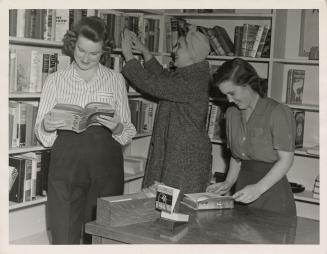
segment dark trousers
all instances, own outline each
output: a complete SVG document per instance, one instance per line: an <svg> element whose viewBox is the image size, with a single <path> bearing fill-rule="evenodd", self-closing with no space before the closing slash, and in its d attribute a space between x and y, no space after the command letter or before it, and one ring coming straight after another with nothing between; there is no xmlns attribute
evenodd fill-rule
<svg viewBox="0 0 327 254"><path fill-rule="evenodd" d="M52 240L53 244L79 244L81 237L81 230L84 223L94 220L96 217L96 203L98 197L122 195L124 186L123 158L120 144L113 139L110 131L103 127L90 127L84 132L79 134L69 131L60 131L52 150L48 182L48 206L49 224L52 235ZM90 243L90 236L85 236L86 243Z"/></svg>

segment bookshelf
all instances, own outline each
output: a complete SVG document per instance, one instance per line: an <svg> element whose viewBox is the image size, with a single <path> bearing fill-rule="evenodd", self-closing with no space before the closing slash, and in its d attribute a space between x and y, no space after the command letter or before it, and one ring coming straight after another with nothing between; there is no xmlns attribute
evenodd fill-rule
<svg viewBox="0 0 327 254"><path fill-rule="evenodd" d="M189 23L201 26L212 27L218 24L226 29L229 36L233 40L236 26L240 26L245 23L257 25L269 25L271 30L270 54L266 57L242 57L253 65L257 70L260 76L268 80L268 96L272 97L281 102L285 102L286 76L288 68L304 68L308 70L309 80L306 85L310 84L310 88L313 92L304 91L305 95L302 105L288 104L291 108L305 110L307 118L305 130L314 130L314 132L304 132L304 144L309 146L319 140L318 131L319 121L319 100L318 96L319 85L317 72L319 68L319 60L309 60L303 57L298 57L297 45L294 38L298 38L301 20L300 10L247 10L236 10L232 13L219 12L215 13L184 13L180 10L154 10L150 9L144 10L125 10L118 10L122 13L143 13L143 17L152 17L160 20L160 28L158 52L152 52L163 64L167 64L171 59L171 54L166 49L165 21L169 18L183 18ZM305 147L295 150L295 162L288 176L290 181L299 182L306 187L305 192L294 194L296 202L302 216L319 218L319 212L317 213L319 209L319 200L311 198L314 179L319 172L319 155L307 154ZM9 203L11 234L11 239L15 242L25 238L29 235L39 234L39 232L24 231L18 224L24 218L28 220L45 220L45 211L46 197L39 197L35 200L24 203ZM63 42L10 36L9 41L10 48L22 48L35 49L44 52L51 51L59 53ZM130 145L124 148L124 154L128 156L138 156L147 157L148 150L150 142L151 132L138 134ZM225 143L220 140L212 139L213 149L213 171L224 172L227 168L224 156L226 150ZM139 191L144 172L134 174L125 175L125 182L130 184L127 191ZM40 93L11 92L8 100L16 100L39 101ZM13 155L31 152L48 150L40 145L35 147L13 148L9 149L9 154ZM208 55L208 61L219 65L227 60L233 59L235 56L218 55ZM141 94L136 91L129 91L128 96L133 99L143 98ZM218 104L226 103L226 99L211 97L211 103ZM36 228L46 232L46 223L42 222ZM120 47L113 49L114 54L121 55ZM106 10L100 10L96 14L100 16L102 12L106 14ZM135 56L140 56L140 52L134 51Z"/></svg>

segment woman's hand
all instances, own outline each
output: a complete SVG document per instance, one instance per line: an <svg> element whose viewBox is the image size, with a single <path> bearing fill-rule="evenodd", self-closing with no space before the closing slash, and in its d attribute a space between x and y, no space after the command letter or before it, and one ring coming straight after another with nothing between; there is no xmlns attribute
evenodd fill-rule
<svg viewBox="0 0 327 254"><path fill-rule="evenodd" d="M225 194L229 191L233 185L231 182L226 180L226 181L213 184L207 187L206 191L209 192L215 193L220 195L224 195Z"/></svg>
<svg viewBox="0 0 327 254"><path fill-rule="evenodd" d="M132 42L131 35L129 30L125 28L121 33L121 38L122 52L124 56L126 62L132 59L133 59L132 46Z"/></svg>
<svg viewBox="0 0 327 254"><path fill-rule="evenodd" d="M122 133L123 129L123 125L120 121L120 117L116 114L112 117L105 115L101 115L101 114L96 118L99 123L111 130L113 134L118 135L119 135Z"/></svg>
<svg viewBox="0 0 327 254"><path fill-rule="evenodd" d="M251 184L253 185L248 185L234 194L233 197L235 201L245 203L249 203L254 201L260 197L262 193L261 192L259 188L256 184Z"/></svg>
<svg viewBox="0 0 327 254"><path fill-rule="evenodd" d="M58 128L62 127L66 126L65 125L64 121L55 121L51 120L51 116L50 113L48 113L44 116L43 121L43 127L45 131L50 132L56 131Z"/></svg>

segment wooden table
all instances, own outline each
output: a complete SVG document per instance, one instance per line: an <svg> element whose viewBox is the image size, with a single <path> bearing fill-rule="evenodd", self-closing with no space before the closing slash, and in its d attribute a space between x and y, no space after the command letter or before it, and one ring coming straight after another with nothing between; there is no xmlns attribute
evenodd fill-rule
<svg viewBox="0 0 327 254"><path fill-rule="evenodd" d="M236 205L233 209L217 210L197 211L197 212L183 206L182 211L190 215L190 220L186 225L173 232L166 229L156 221L153 221L117 227L110 227L97 224L95 220L86 224L85 229L87 233L92 234L93 244L123 243L138 244L249 244L319 244L319 221L298 217L284 217L276 213L264 211L259 209L250 208L240 205Z"/></svg>

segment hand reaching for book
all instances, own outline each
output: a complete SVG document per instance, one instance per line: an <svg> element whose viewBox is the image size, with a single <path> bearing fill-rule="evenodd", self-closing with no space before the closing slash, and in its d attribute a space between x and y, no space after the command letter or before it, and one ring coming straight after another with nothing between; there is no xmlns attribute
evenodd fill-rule
<svg viewBox="0 0 327 254"><path fill-rule="evenodd" d="M140 40L135 33L125 28L123 32L122 33L122 49L126 62L134 57L130 57L130 54L132 54L132 49L139 51L143 54L144 60L147 61L151 59L152 57L152 55L148 49Z"/></svg>
<svg viewBox="0 0 327 254"><path fill-rule="evenodd" d="M105 115L100 114L100 115L96 117L97 121L104 126L111 130L113 134L118 135L120 135L121 134L123 130L123 126L121 122L120 123L120 119L119 115L116 114L112 117Z"/></svg>
<svg viewBox="0 0 327 254"><path fill-rule="evenodd" d="M60 128L65 126L65 122L60 120L61 121L53 120L52 121L51 115L52 114L48 113L44 116L43 122L43 126L45 131L52 132Z"/></svg>
<svg viewBox="0 0 327 254"><path fill-rule="evenodd" d="M121 38L122 52L124 56L126 62L132 59L133 59L132 46L131 33L128 29L124 29L121 33Z"/></svg>
<svg viewBox="0 0 327 254"><path fill-rule="evenodd" d="M221 195L223 195L230 191L230 190L233 185L234 184L228 181L223 181L225 182L221 182L213 184L207 187L206 191L209 192L215 193Z"/></svg>

